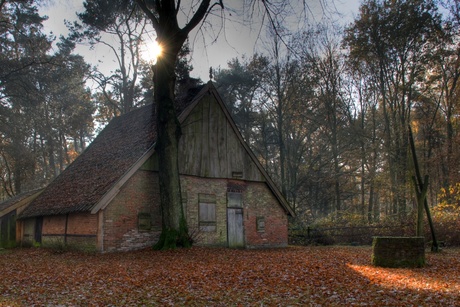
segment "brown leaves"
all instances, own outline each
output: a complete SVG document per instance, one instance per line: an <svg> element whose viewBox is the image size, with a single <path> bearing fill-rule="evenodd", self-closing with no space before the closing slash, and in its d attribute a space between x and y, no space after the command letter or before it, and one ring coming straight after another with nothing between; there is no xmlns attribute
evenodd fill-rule
<svg viewBox="0 0 460 307"><path fill-rule="evenodd" d="M428 267L420 269L390 269L371 267L370 262L371 249L367 247L294 247L283 249L257 250L234 250L218 248L195 248L162 252L148 250L126 253L95 255L70 252L58 255L43 249L18 249L6 254L0 254L1 279L0 284L0 306L60 305L67 306L118 306L183 305L194 306L211 305L215 306L240 305L297 305L328 306L332 305L389 306L427 306L435 304L442 306L456 306L460 301L460 278L458 274L460 267L460 250L448 250L438 254L427 254Z"/></svg>

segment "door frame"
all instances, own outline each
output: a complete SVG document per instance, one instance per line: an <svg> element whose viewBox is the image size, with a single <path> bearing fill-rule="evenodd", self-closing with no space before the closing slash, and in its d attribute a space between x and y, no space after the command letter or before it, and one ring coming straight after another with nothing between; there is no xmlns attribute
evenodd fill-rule
<svg viewBox="0 0 460 307"><path fill-rule="evenodd" d="M233 248L245 248L245 240L244 217L244 212L243 208L239 207L227 207L227 243L228 247ZM231 221L230 215L233 215L235 218L232 220L237 222L234 227L230 225ZM235 229L235 235L236 241L235 239L236 244L233 244L233 237L231 237L232 233L231 229ZM240 221L236 221L237 216Z"/></svg>

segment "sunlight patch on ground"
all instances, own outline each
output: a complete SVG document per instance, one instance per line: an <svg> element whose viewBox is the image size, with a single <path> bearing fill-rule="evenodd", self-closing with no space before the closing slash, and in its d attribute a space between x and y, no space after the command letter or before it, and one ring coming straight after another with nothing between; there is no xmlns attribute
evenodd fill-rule
<svg viewBox="0 0 460 307"><path fill-rule="evenodd" d="M427 269L400 269L376 267L364 265L347 264L348 267L358 273L367 278L373 284L390 289L409 289L418 291L422 290L449 293L456 293L460 292L460 282L455 282L453 284L450 278L450 282L443 278L442 272L439 272L435 278Z"/></svg>

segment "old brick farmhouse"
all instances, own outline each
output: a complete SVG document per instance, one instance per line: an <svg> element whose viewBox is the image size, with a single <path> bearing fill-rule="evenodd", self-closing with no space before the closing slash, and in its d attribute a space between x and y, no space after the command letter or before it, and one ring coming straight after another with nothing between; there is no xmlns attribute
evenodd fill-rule
<svg viewBox="0 0 460 307"><path fill-rule="evenodd" d="M57 241L92 248L102 252L130 250L153 245L158 240L161 229L161 219L157 167L157 158L154 148L156 136L155 109L151 104L124 115L114 118L101 132L88 148L39 195L30 204L19 216L17 231L21 242L34 241L45 243ZM288 239L288 216L295 214L242 138L229 113L213 85L209 83L190 92L178 105L178 112L183 134L181 138L179 160L184 211L190 231L197 244L236 247L286 246Z"/></svg>

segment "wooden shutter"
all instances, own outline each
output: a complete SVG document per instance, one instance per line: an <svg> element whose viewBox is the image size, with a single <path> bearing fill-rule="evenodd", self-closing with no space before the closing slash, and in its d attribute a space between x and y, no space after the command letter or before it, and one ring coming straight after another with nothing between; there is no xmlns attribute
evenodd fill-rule
<svg viewBox="0 0 460 307"><path fill-rule="evenodd" d="M200 203L200 222L204 222L208 223L212 222L215 223L216 221L216 211L215 204L213 203Z"/></svg>
<svg viewBox="0 0 460 307"><path fill-rule="evenodd" d="M215 195L209 194L199 194L199 223L201 231L216 231L216 199Z"/></svg>

